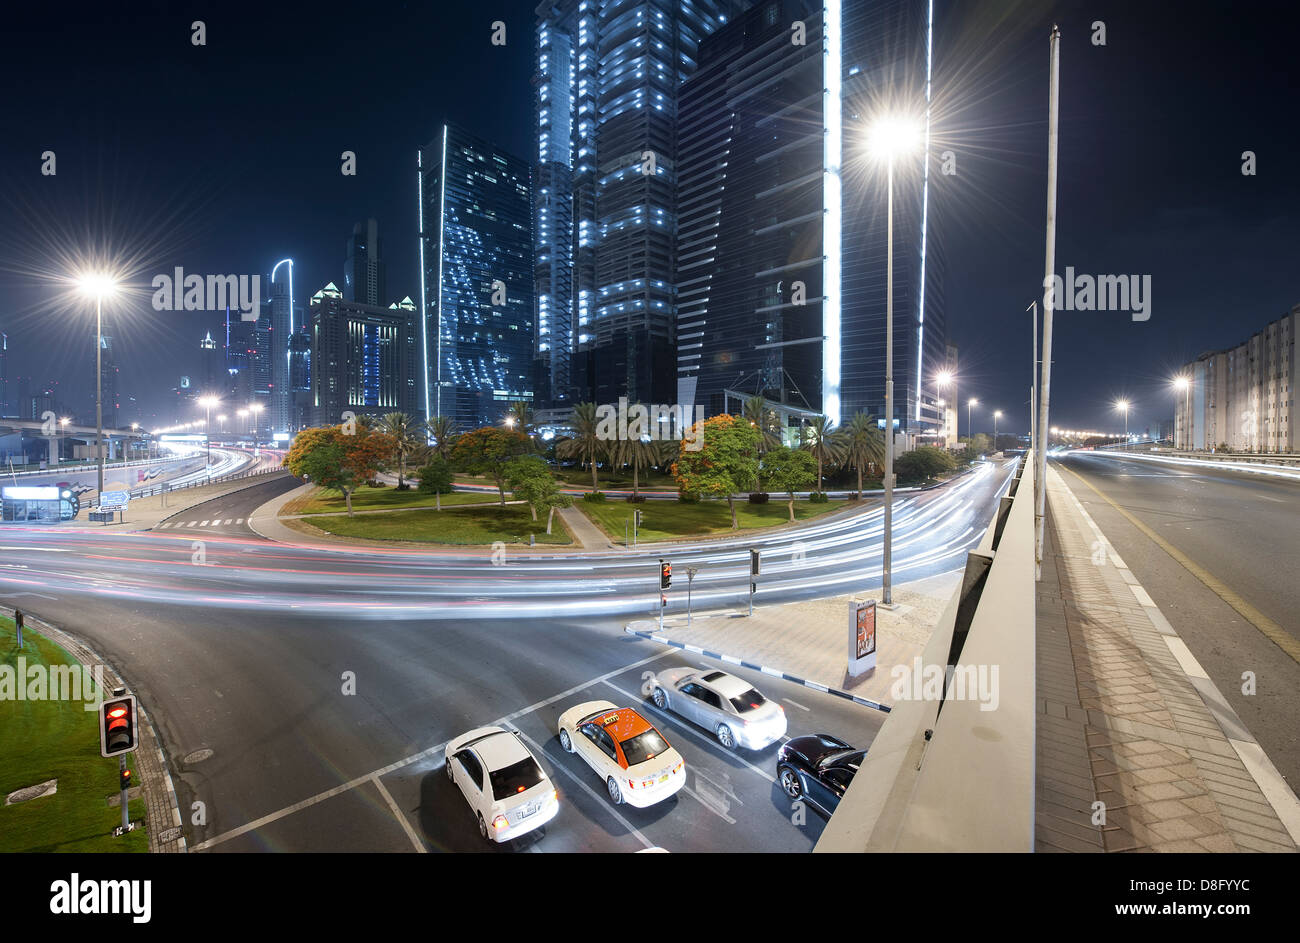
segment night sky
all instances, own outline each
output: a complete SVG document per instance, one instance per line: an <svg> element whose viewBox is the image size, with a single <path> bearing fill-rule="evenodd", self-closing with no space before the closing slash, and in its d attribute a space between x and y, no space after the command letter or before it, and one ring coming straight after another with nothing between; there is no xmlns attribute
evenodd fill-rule
<svg viewBox="0 0 1300 943"><path fill-rule="evenodd" d="M75 254L100 245L137 259L138 285L109 315L125 391L139 398L147 426L183 373L196 374L198 341L219 319L194 312L153 312L147 282L159 272L263 273L284 256L294 257L297 303L331 280L341 285L346 240L355 222L374 215L381 223L391 300L418 294L415 153L447 118L529 159L535 154L531 79L535 1L388 3L345 4L58 4L7 8L0 43L0 87L5 88L5 133L0 140L0 328L10 335L10 375L64 379L65 402L76 410L91 392L93 309L54 281ZM932 175L931 213L948 259L946 294L950 337L961 349L961 400L977 395L976 431L992 428L985 406L1004 409L1003 432L1028 429L1029 303L1039 295L1044 263L1048 34L1053 21L1063 29L1057 271L1152 276L1151 320L1135 323L1125 312L1060 312L1056 322L1052 424L1073 428L1123 428L1111 405L1121 395L1134 401L1134 432L1173 416L1170 375L1202 351L1235 345L1300 302L1297 72L1294 3L939 1L936 12L934 150L957 154L957 176ZM342 151L357 152L358 175L339 174ZM207 46L191 45L190 23L205 20ZM507 45L492 47L490 23L507 23ZM57 176L41 176L41 153L56 152ZM1240 173L1245 149L1257 153L1257 176ZM1093 46L1091 23L1106 23L1106 46Z"/></svg>

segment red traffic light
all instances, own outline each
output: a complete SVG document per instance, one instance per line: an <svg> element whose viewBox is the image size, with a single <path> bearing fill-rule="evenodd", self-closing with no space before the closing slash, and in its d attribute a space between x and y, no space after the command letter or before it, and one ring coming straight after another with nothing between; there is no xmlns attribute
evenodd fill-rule
<svg viewBox="0 0 1300 943"><path fill-rule="evenodd" d="M671 583L671 576L672 570L671 563L666 561L661 561L661 589L666 589L670 587Z"/></svg>
<svg viewBox="0 0 1300 943"><path fill-rule="evenodd" d="M118 696L103 703L100 710L101 756L109 757L130 752L136 748L138 738L137 733L136 705L134 695Z"/></svg>

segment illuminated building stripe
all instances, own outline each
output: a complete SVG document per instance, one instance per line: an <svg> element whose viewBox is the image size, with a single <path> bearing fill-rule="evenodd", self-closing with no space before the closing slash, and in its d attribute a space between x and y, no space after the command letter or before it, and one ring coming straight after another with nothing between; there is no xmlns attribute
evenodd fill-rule
<svg viewBox="0 0 1300 943"><path fill-rule="evenodd" d="M823 101L826 128L823 156L823 251L825 258L823 269L824 300L822 317L824 341L822 354L823 368L822 410L836 426L840 423L842 358L841 349L841 213L842 191L841 163L842 119L842 57L841 52L842 0L827 0L823 10L823 71L825 86Z"/></svg>

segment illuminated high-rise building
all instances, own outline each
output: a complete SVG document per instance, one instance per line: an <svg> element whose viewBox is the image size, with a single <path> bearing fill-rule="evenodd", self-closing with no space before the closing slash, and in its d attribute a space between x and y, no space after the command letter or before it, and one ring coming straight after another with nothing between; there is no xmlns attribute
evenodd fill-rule
<svg viewBox="0 0 1300 943"><path fill-rule="evenodd" d="M365 223L359 222L355 224L352 235L348 238L344 274L343 296L345 300L374 305L387 304L386 264L383 258L383 244L376 219L370 218Z"/></svg>
<svg viewBox="0 0 1300 943"><path fill-rule="evenodd" d="M418 321L423 351L420 407L427 416L450 416L465 429L498 422L514 400L533 401L534 311L530 171L528 163L450 123L418 155L421 298Z"/></svg>
<svg viewBox="0 0 1300 943"><path fill-rule="evenodd" d="M665 403L673 392L673 262L676 208L678 100L679 85L695 71L698 42L749 5L741 0L545 0L537 9L535 90L539 150L535 208L536 349L538 381L545 403L558 406L584 399L609 402L621 395Z"/></svg>

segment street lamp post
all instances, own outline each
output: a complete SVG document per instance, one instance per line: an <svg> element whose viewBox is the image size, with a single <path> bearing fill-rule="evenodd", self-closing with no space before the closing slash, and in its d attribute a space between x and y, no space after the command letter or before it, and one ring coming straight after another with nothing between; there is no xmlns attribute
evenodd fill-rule
<svg viewBox="0 0 1300 943"><path fill-rule="evenodd" d="M1180 439L1183 450L1190 450L1191 434L1190 397L1191 379L1187 376L1180 376L1174 379L1173 384L1176 391L1184 392L1185 398L1185 404L1183 420L1183 433Z"/></svg>
<svg viewBox="0 0 1300 943"><path fill-rule="evenodd" d="M939 421L939 427L941 435L946 432L945 412L944 411L945 402L942 396L942 391L950 385L953 379L950 371L945 370L940 372L936 377L936 401L938 409ZM944 441L946 446L946 436L944 436Z"/></svg>
<svg viewBox="0 0 1300 943"><path fill-rule="evenodd" d="M1129 446L1128 419L1130 404L1127 400L1120 400L1115 403L1115 408L1119 410L1123 413L1125 422L1124 449L1126 452Z"/></svg>
<svg viewBox="0 0 1300 943"><path fill-rule="evenodd" d="M974 405L978 405L979 401L975 398L968 399L968 427L967 425L968 440L973 440L973 431L971 423L971 407Z"/></svg>
<svg viewBox="0 0 1300 943"><path fill-rule="evenodd" d="M258 443L258 415L264 408L263 404L257 403L252 403L249 407L253 417L253 424L254 451L256 456L259 450Z"/></svg>
<svg viewBox="0 0 1300 943"><path fill-rule="evenodd" d="M79 284L83 294L92 295L96 298L96 404L97 426L96 444L98 475L98 487L97 496L102 495L104 484L104 461L102 407L102 302L104 297L113 293L116 289L116 282L111 276L95 273L89 273L79 277Z"/></svg>
<svg viewBox="0 0 1300 943"><path fill-rule="evenodd" d="M205 451L206 455L205 466L210 468L210 431L211 409L214 405L219 405L219 400L212 396L205 396L199 400L199 404L205 407Z"/></svg>
<svg viewBox="0 0 1300 943"><path fill-rule="evenodd" d="M1003 413L1000 409L993 412L994 426L993 451L998 452L998 421Z"/></svg>
<svg viewBox="0 0 1300 943"><path fill-rule="evenodd" d="M917 128L907 121L894 116L878 120L872 128L870 148L887 161L887 281L885 418L886 432L882 572L883 606L892 606L892 529L893 465L895 445L893 380L893 300L894 293L893 224L894 158L915 150L918 140Z"/></svg>

